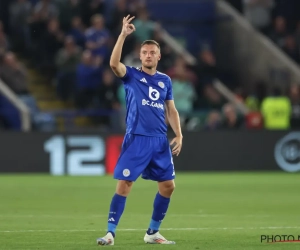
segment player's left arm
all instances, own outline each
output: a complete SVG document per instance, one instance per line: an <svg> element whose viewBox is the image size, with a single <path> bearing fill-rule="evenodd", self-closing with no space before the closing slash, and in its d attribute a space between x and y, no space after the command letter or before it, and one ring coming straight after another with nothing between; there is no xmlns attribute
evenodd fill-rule
<svg viewBox="0 0 300 250"><path fill-rule="evenodd" d="M165 101L166 107L166 114L168 121L176 136L171 142L170 144L172 145L175 144L173 148L172 149L172 154L178 156L181 150L182 146L182 140L183 138L181 129L180 120L179 114L175 106L174 100L167 100Z"/></svg>

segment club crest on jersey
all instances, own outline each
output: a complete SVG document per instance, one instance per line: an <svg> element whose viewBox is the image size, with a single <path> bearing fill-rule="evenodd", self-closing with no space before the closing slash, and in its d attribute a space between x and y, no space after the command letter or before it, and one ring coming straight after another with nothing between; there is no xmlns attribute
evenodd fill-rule
<svg viewBox="0 0 300 250"><path fill-rule="evenodd" d="M159 87L164 88L165 84L164 83L160 81L161 82L158 82Z"/></svg>

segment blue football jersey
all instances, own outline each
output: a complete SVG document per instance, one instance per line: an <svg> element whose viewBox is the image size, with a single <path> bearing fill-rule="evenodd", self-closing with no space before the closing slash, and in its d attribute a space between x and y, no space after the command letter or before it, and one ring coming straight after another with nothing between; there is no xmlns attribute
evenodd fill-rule
<svg viewBox="0 0 300 250"><path fill-rule="evenodd" d="M123 81L126 95L126 106L127 110L126 115L126 122L127 126L126 133L150 136L166 136L167 128L165 117L164 105L166 100L173 100L172 85L170 77L157 71L154 75L150 75L144 72L139 68L137 68L126 66L126 74L121 80Z"/></svg>

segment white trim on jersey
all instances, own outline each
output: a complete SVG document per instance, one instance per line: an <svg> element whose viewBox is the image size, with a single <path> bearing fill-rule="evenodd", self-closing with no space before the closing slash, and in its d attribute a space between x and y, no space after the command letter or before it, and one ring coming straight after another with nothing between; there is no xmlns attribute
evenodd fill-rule
<svg viewBox="0 0 300 250"><path fill-rule="evenodd" d="M168 76L168 75L163 73L159 71L157 71L157 73L163 75Z"/></svg>

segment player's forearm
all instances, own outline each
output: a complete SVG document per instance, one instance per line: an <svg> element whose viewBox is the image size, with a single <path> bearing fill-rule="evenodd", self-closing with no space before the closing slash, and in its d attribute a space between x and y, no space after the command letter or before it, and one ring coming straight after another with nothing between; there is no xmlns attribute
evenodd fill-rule
<svg viewBox="0 0 300 250"><path fill-rule="evenodd" d="M182 133L181 129L180 120L179 114L177 110L173 110L168 114L168 118L170 125L176 136L177 137L182 137Z"/></svg>
<svg viewBox="0 0 300 250"><path fill-rule="evenodd" d="M111 55L110 62L110 66L113 68L117 68L120 63L122 51L123 46L126 36L125 36L121 34L118 38Z"/></svg>

